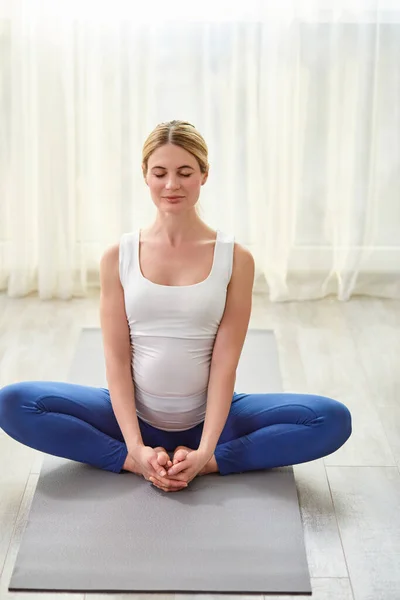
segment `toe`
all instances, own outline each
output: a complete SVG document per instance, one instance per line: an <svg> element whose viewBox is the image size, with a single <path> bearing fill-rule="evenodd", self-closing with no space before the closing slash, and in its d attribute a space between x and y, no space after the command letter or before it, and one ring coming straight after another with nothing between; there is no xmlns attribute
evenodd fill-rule
<svg viewBox="0 0 400 600"><path fill-rule="evenodd" d="M158 456L158 463L162 466L166 466L169 460L169 457L167 453L159 453Z"/></svg>
<svg viewBox="0 0 400 600"><path fill-rule="evenodd" d="M167 452L163 449L160 448L158 451L156 448L157 452L157 460L159 465L162 466L166 466L169 460L169 456Z"/></svg>
<svg viewBox="0 0 400 600"><path fill-rule="evenodd" d="M174 464L175 464L184 460L188 454L189 452L189 450L187 449L181 448L177 450L174 455Z"/></svg>

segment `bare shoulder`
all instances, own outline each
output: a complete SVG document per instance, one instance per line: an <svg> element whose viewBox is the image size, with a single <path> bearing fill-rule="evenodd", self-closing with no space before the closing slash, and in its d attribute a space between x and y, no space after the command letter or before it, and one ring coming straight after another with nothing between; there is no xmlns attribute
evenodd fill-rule
<svg viewBox="0 0 400 600"><path fill-rule="evenodd" d="M244 268L249 269L254 268L254 264L255 264L253 256L249 250L246 247L236 242L234 244L234 255L233 259L234 263L234 267L236 267L241 270Z"/></svg>
<svg viewBox="0 0 400 600"><path fill-rule="evenodd" d="M108 263L112 262L119 258L119 243L116 243L106 248L101 258L101 261Z"/></svg>
<svg viewBox="0 0 400 600"><path fill-rule="evenodd" d="M255 272L255 262L252 254L247 248L240 244L235 242L234 247L233 264L231 280L231 284L235 285L237 282L238 287L247 286L253 287Z"/></svg>
<svg viewBox="0 0 400 600"><path fill-rule="evenodd" d="M101 257L100 262L100 277L103 282L105 278L109 279L118 275L119 269L119 242L110 246L106 249Z"/></svg>

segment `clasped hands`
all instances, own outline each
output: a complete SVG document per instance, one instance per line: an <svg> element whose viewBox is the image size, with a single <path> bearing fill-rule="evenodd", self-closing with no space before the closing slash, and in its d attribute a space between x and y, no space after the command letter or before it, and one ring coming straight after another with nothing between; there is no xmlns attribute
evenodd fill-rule
<svg viewBox="0 0 400 600"><path fill-rule="evenodd" d="M173 463L169 459L166 464L162 465L166 472L166 476L155 475L148 479L154 485L164 491L179 491L188 485L202 470L208 462L209 458L205 453L200 450L191 450L184 459ZM180 451L177 448L174 452L174 460L175 454ZM175 484L179 481L179 487Z"/></svg>

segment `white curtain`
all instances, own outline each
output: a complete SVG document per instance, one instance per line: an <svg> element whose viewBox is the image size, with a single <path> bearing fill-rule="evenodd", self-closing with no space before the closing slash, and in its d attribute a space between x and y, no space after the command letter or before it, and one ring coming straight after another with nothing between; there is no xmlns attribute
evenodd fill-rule
<svg viewBox="0 0 400 600"><path fill-rule="evenodd" d="M101 254L126 231L150 225L156 212L141 173L141 152L145 138L159 122L175 119L190 120L204 136L209 147L210 176L200 195L200 216L211 226L235 234L237 241L251 249L256 262L256 291L266 291L271 301L316 299L332 294L344 302L356 293L400 299L400 2L360 1L262 1L228 2L203 0L199 3L154 0L145 7L128 1L14 0L6 11L3 5L0 26L0 289L12 298L36 291L42 299L84 296L99 285L98 269Z"/></svg>

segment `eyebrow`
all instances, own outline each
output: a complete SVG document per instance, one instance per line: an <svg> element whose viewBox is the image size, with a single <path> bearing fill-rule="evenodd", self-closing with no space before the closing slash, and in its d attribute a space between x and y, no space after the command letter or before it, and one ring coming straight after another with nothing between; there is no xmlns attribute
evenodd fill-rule
<svg viewBox="0 0 400 600"><path fill-rule="evenodd" d="M188 165L183 165L177 168L180 169L185 168L189 168L193 170L195 169L192 166ZM166 170L166 168L162 166L155 166L150 170L157 169L162 169Z"/></svg>

